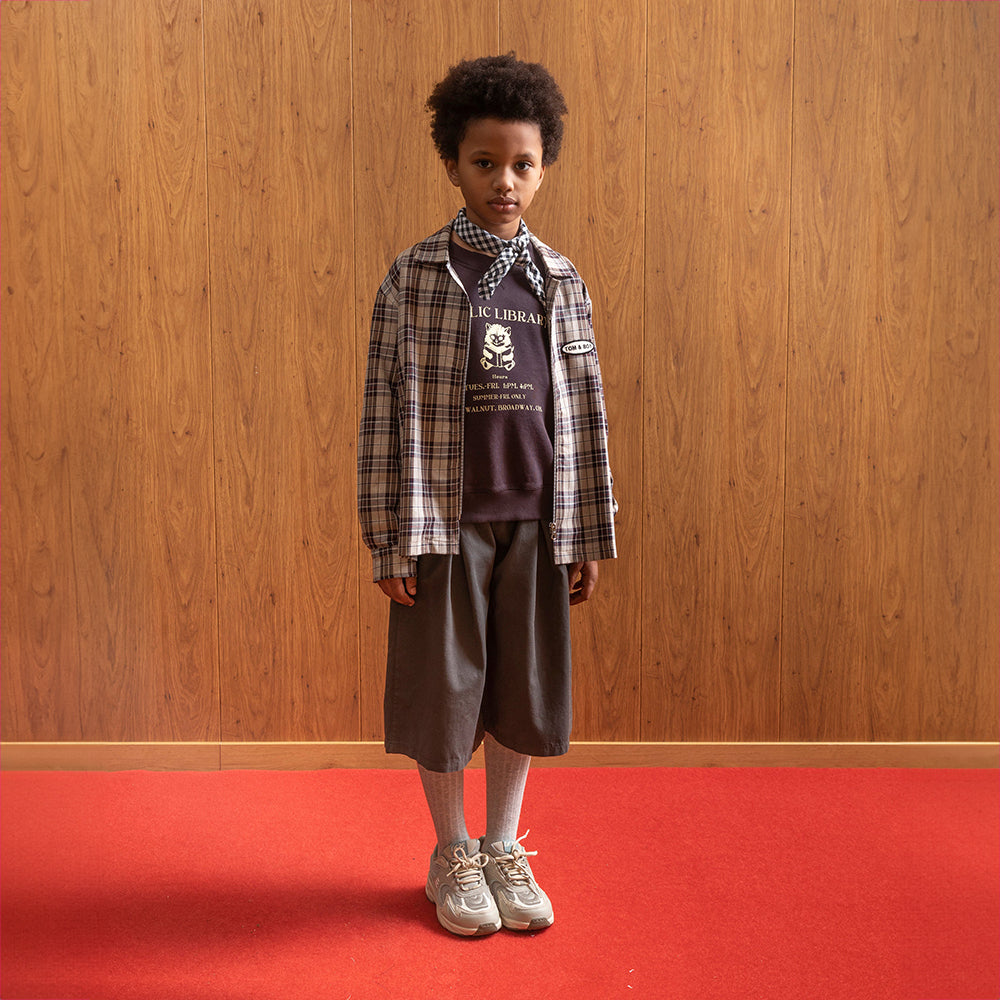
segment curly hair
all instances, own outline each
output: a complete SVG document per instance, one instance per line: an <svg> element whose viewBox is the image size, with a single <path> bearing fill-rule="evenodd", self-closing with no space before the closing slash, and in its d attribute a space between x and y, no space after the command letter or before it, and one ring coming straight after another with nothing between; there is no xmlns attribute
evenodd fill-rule
<svg viewBox="0 0 1000 1000"><path fill-rule="evenodd" d="M547 69L541 64L522 62L512 53L463 61L455 65L434 89L425 105L431 113L431 135L441 159L457 159L459 146L471 121L484 118L494 118L504 121L522 121L537 124L542 137L543 164L548 166L557 159L561 146L563 131L562 117L568 110L560 89Z"/></svg>

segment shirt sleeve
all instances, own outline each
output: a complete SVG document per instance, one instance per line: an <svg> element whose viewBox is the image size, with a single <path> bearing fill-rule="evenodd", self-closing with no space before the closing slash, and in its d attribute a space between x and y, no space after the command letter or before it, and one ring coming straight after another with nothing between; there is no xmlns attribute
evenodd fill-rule
<svg viewBox="0 0 1000 1000"><path fill-rule="evenodd" d="M373 580L416 575L416 559L399 555L399 506L401 477L399 427L399 394L401 381L397 350L398 318L396 271L394 266L378 290L374 306L359 434L358 459L358 509L363 541L373 554Z"/></svg>

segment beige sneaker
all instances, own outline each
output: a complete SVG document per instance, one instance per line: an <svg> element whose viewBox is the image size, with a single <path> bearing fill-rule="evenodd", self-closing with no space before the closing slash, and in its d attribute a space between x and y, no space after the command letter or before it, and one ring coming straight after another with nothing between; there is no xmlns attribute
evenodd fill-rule
<svg viewBox="0 0 1000 1000"><path fill-rule="evenodd" d="M483 870L487 862L486 856L480 853L480 841L471 839L464 844L453 845L440 854L436 848L431 857L426 887L427 898L436 905L438 922L453 934L467 936L484 936L500 930L501 920L497 906L484 878Z"/></svg>
<svg viewBox="0 0 1000 1000"><path fill-rule="evenodd" d="M483 845L486 856L485 876L498 908L503 926L515 930L538 930L550 926L555 919L549 898L536 882L527 859L538 852L525 852L520 842L531 831L527 831L516 841Z"/></svg>

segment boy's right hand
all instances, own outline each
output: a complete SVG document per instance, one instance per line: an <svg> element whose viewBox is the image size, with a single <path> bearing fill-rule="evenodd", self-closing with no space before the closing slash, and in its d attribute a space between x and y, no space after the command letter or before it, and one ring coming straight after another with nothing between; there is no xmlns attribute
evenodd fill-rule
<svg viewBox="0 0 1000 1000"><path fill-rule="evenodd" d="M391 600L405 606L413 606L415 602L417 581L415 577L407 578L390 578L377 581L379 587Z"/></svg>

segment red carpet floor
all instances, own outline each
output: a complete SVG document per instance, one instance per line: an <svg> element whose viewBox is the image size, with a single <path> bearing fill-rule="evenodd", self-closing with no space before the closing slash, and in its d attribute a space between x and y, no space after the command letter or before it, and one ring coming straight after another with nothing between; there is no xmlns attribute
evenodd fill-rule
<svg viewBox="0 0 1000 1000"><path fill-rule="evenodd" d="M4 773L2 780L2 997L6 1000L541 1000L639 997L675 1000L987 1000L999 995L998 782L995 771L736 769L566 769L533 770L523 812L536 874L555 902L556 924L532 937L504 931L487 939L458 939L440 929L422 891L432 834L415 772L404 771L161 773ZM469 824L483 824L483 772L468 773Z"/></svg>

